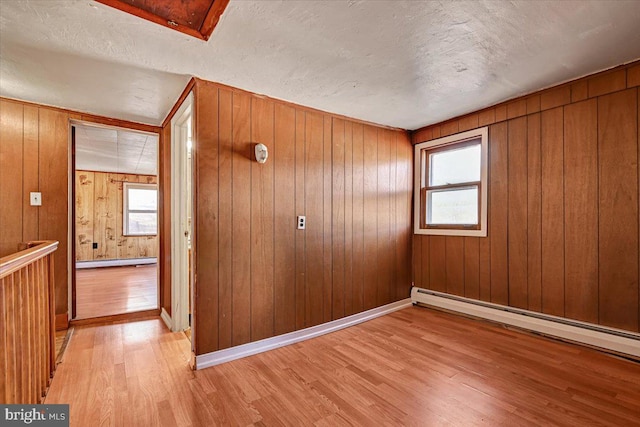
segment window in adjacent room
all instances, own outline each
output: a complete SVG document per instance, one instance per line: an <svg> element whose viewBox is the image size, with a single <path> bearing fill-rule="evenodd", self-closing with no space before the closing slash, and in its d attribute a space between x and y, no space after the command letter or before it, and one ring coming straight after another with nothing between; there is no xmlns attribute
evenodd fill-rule
<svg viewBox="0 0 640 427"><path fill-rule="evenodd" d="M123 183L123 235L157 235L157 184Z"/></svg>
<svg viewBox="0 0 640 427"><path fill-rule="evenodd" d="M415 223L414 232L418 234L471 236L483 237L487 235L487 173L488 131L485 127L474 130L417 144L415 148Z"/></svg>

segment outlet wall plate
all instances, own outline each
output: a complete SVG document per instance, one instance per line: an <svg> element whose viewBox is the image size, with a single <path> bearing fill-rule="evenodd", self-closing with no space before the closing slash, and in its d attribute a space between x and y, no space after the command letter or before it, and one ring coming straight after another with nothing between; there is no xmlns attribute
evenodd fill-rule
<svg viewBox="0 0 640 427"><path fill-rule="evenodd" d="M299 215L298 217L297 215L297 229L302 230L304 230L306 226L306 217L304 216Z"/></svg>
<svg viewBox="0 0 640 427"><path fill-rule="evenodd" d="M42 196L40 192L30 192L30 205L33 206L41 206L42 204Z"/></svg>

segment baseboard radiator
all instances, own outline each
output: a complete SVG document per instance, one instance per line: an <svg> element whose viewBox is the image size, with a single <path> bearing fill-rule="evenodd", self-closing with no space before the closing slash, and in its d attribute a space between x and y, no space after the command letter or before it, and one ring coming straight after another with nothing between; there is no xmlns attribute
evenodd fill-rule
<svg viewBox="0 0 640 427"><path fill-rule="evenodd" d="M455 312L513 326L545 335L598 348L640 360L640 334L622 330L530 311L466 298L435 291L414 287L411 293L411 301L415 304L423 305Z"/></svg>
<svg viewBox="0 0 640 427"><path fill-rule="evenodd" d="M156 264L157 262L157 258L129 258L125 259L102 260L92 261L80 261L76 262L76 269L81 269L98 268L105 267L128 266L134 266Z"/></svg>

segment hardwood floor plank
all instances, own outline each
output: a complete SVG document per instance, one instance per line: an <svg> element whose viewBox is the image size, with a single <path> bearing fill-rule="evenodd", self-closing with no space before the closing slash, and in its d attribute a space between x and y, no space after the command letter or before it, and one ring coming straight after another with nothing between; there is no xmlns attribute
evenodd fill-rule
<svg viewBox="0 0 640 427"><path fill-rule="evenodd" d="M54 379L46 403L70 403L71 426L93 425L97 419L104 425L187 426L234 425L567 425L635 425L640 423L640 364L618 358L587 348L504 328L495 324L420 307L412 307L331 334L196 372L189 371L190 344L184 334L169 332L160 319L95 327L77 327Z"/></svg>
<svg viewBox="0 0 640 427"><path fill-rule="evenodd" d="M152 265L116 267L106 267L76 270L76 319L84 319L156 309L158 288L157 281L157 264Z"/></svg>

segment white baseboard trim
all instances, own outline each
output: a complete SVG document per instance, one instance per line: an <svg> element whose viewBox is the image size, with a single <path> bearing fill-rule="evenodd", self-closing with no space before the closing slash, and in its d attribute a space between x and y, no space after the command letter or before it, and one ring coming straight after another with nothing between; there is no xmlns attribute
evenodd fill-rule
<svg viewBox="0 0 640 427"><path fill-rule="evenodd" d="M157 264L157 258L135 258L133 259L117 259L113 260L93 261L80 261L76 262L76 269L80 269L95 268L104 267L123 266L138 265Z"/></svg>
<svg viewBox="0 0 640 427"><path fill-rule="evenodd" d="M230 348L196 356L196 369L198 370L228 362L274 349L306 340L313 338L351 326L388 314L395 311L410 307L412 304L411 299L407 298L402 300L346 317L319 325L246 344L241 345Z"/></svg>
<svg viewBox="0 0 640 427"><path fill-rule="evenodd" d="M640 334L544 314L470 299L414 287L411 293L412 302L440 308L514 326L571 341L585 344L640 358Z"/></svg>
<svg viewBox="0 0 640 427"><path fill-rule="evenodd" d="M172 325L173 323L171 317L167 312L164 307L162 309L161 307L161 312L160 314L161 318L169 329L170 330L172 331Z"/></svg>

